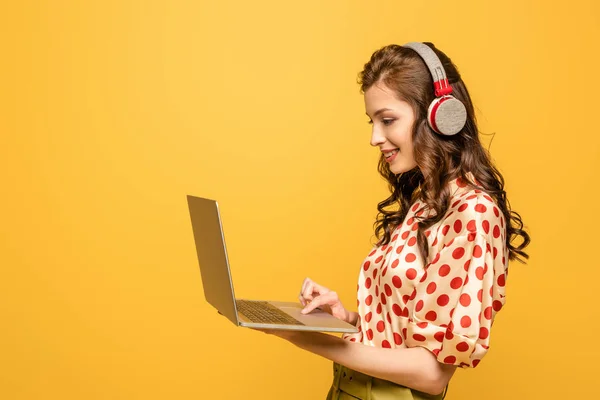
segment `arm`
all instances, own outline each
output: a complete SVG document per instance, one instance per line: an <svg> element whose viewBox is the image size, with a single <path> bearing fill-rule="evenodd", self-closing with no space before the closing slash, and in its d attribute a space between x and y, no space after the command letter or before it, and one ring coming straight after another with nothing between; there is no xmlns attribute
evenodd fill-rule
<svg viewBox="0 0 600 400"><path fill-rule="evenodd" d="M281 336L300 348L321 356L357 371L420 391L434 395L442 392L455 371L456 366L443 364L437 361L435 356L428 350L422 347L391 349L373 347L347 341L335 336L321 333L307 332L288 332Z"/></svg>

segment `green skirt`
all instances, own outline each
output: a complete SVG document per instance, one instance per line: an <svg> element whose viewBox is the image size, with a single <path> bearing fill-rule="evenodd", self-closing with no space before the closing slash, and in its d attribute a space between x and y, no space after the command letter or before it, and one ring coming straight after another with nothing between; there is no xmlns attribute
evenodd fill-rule
<svg viewBox="0 0 600 400"><path fill-rule="evenodd" d="M438 395L431 395L388 381L377 378L355 371L334 362L334 378L333 383L328 393L327 400L353 400L357 399L362 400L440 400L444 398L446 393L447 387L445 391Z"/></svg>

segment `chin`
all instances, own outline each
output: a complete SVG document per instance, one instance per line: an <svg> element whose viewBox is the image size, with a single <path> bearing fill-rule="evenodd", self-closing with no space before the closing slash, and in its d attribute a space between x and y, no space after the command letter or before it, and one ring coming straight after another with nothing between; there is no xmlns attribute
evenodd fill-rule
<svg viewBox="0 0 600 400"><path fill-rule="evenodd" d="M389 168L391 172L397 175L400 174L413 170L416 166L396 165L390 165L390 168Z"/></svg>

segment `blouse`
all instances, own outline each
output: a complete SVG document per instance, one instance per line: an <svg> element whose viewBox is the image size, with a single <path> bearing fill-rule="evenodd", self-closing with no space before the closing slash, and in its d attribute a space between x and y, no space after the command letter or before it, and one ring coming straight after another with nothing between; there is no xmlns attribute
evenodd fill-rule
<svg viewBox="0 0 600 400"><path fill-rule="evenodd" d="M374 247L360 266L357 290L358 333L342 335L343 339L371 346L390 348L424 347L433 353L439 362L464 367L476 367L489 349L492 325L496 314L504 306L508 253L505 237L506 229L504 217L491 197L480 190L469 188L461 178L450 181L451 204L443 218L425 231L429 249L428 259L423 259L417 245L418 218L428 211L420 199L413 203L403 222L392 231L390 244Z"/></svg>

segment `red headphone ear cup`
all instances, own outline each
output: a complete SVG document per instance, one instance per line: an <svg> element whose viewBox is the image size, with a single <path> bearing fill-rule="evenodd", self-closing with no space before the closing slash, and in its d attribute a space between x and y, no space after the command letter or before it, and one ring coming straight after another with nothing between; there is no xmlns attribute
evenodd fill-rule
<svg viewBox="0 0 600 400"><path fill-rule="evenodd" d="M428 122L431 128L436 132L443 135L454 135L461 131L465 124L466 123L467 115L466 109L463 103L451 95L447 95L435 99L430 105L428 111Z"/></svg>

